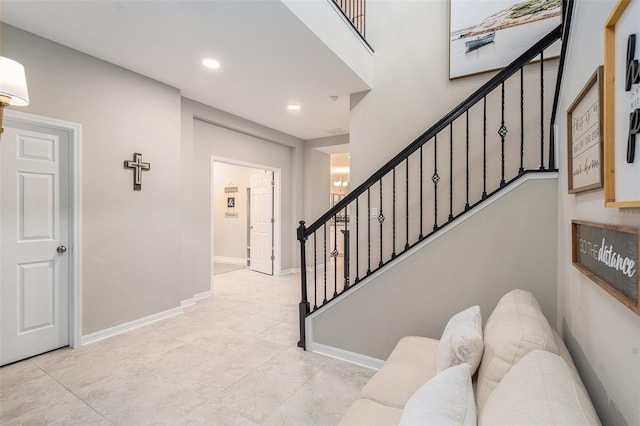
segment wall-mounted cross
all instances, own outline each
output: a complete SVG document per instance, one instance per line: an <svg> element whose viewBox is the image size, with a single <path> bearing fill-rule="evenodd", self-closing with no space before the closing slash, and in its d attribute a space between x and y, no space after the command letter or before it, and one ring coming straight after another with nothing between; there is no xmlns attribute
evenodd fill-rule
<svg viewBox="0 0 640 426"><path fill-rule="evenodd" d="M141 191L141 178L143 170L147 171L150 170L150 163L146 163L142 162L142 154L138 153L133 153L133 161L127 160L124 161L124 167L133 170L133 189L137 191Z"/></svg>

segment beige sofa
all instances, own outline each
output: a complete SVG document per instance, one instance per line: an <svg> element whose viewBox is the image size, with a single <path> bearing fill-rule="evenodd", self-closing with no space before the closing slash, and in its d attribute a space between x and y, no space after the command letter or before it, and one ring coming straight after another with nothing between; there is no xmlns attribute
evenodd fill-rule
<svg viewBox="0 0 640 426"><path fill-rule="evenodd" d="M480 325L482 357L472 384L473 367L464 364L464 373L468 379L468 388L456 391L447 390L448 381L462 377L461 366L439 369L438 352L441 342L434 339L412 336L401 339L383 366L362 390L360 398L353 403L339 425L452 424L513 425L599 425L600 423L567 349L558 333L552 330L533 295L524 290L515 290L506 294L499 302L482 330ZM465 404L465 397L471 403Z"/></svg>

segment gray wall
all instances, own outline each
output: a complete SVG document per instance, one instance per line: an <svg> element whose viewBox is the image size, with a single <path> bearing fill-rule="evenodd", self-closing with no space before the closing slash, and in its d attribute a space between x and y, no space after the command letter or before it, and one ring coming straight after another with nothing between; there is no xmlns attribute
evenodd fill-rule
<svg viewBox="0 0 640 426"><path fill-rule="evenodd" d="M563 336L585 383L603 424L612 425L639 425L640 419L640 317L620 303L574 267L571 263L571 219L640 227L640 209L626 209L604 208L604 195L602 189L576 194L567 194L567 176L563 171L560 175L558 190L558 315L557 328L563 332ZM559 139L559 165L565 170L567 162L567 138L566 111L598 66L603 64L604 50L604 24L616 2L612 0L577 2L572 28L557 122Z"/></svg>
<svg viewBox="0 0 640 426"><path fill-rule="evenodd" d="M180 93L176 89L12 27L2 23L1 44L2 55L23 63L27 73L31 104L22 111L82 124L82 242L83 246L82 333L87 334L179 306L182 278L176 265L180 255L180 247L174 243L180 239L180 208L178 203L180 186ZM151 163L151 171L143 173L142 192L132 191L132 172L123 168L123 160L131 159L134 152L142 152L144 161Z"/></svg>
<svg viewBox="0 0 640 426"><path fill-rule="evenodd" d="M351 294L336 301L312 318L313 338L314 342L385 360L401 337L411 335L439 338L451 315L478 303L485 321L501 296L511 289L520 288L532 291L540 303L551 324L556 322L556 216L555 201L557 186L556 179L530 180L499 198L458 226L452 229L399 263L358 287Z"/></svg>

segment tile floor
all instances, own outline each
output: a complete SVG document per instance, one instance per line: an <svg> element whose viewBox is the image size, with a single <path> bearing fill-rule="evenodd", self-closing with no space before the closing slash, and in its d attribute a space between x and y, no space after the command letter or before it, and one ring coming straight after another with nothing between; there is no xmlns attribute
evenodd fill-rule
<svg viewBox="0 0 640 426"><path fill-rule="evenodd" d="M185 310L184 314L75 350L63 349L0 368L0 425L111 425L175 424L238 425L331 425L337 423L374 371L297 349L297 313L299 274L271 278L245 269L216 276L214 295Z"/></svg>

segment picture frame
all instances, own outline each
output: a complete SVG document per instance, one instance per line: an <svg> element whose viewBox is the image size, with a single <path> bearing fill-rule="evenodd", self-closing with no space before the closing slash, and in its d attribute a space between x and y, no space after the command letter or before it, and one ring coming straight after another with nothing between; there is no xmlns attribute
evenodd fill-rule
<svg viewBox="0 0 640 426"><path fill-rule="evenodd" d="M640 316L640 276L638 269L640 246L640 228L596 223L592 222L572 220L572 263L575 267L619 301Z"/></svg>
<svg viewBox="0 0 640 426"><path fill-rule="evenodd" d="M619 0L605 24L604 93L604 186L605 208L627 208L640 207L640 154L635 147L635 159L632 163L627 163L627 153L631 136L635 137L631 130L633 112L640 115L640 76L627 88L627 55L630 45L631 35L636 34L636 40L640 40L640 22L637 18L640 13L640 0ZM640 42L636 42L635 52L630 52L632 59L636 60L640 58L639 48Z"/></svg>
<svg viewBox="0 0 640 426"><path fill-rule="evenodd" d="M506 0L474 1L468 0L450 0L449 51L449 80L502 69L561 23L561 2L553 0L536 1ZM558 58L560 51L560 44L557 40L545 53L545 59Z"/></svg>
<svg viewBox="0 0 640 426"><path fill-rule="evenodd" d="M602 165L603 149L602 141L603 137L603 106L604 66L599 66L589 79L574 101L567 110L567 126L568 192L576 193L603 187L603 169Z"/></svg>

